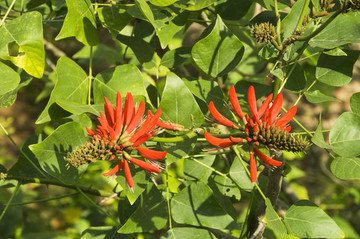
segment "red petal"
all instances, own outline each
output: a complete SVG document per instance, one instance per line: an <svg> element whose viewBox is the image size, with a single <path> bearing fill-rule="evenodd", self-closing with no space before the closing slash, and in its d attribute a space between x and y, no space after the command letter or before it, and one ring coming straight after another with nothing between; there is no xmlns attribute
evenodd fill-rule
<svg viewBox="0 0 360 239"><path fill-rule="evenodd" d="M105 97L104 96L105 103L104 105L105 113L107 120L110 126L113 126L115 122L114 108L113 107L110 101Z"/></svg>
<svg viewBox="0 0 360 239"><path fill-rule="evenodd" d="M259 119L258 113L257 111L256 98L254 88L253 86L250 86L248 90L248 100L250 111L252 115L256 122L260 125L261 123Z"/></svg>
<svg viewBox="0 0 360 239"><path fill-rule="evenodd" d="M86 130L87 130L89 136L93 136L97 134L97 132L91 129L86 126Z"/></svg>
<svg viewBox="0 0 360 239"><path fill-rule="evenodd" d="M152 134L148 132L149 133L146 133L144 134L135 141L132 146L134 148L144 143L149 140L152 136Z"/></svg>
<svg viewBox="0 0 360 239"><path fill-rule="evenodd" d="M244 139L239 138L235 138L232 136L230 136L230 140L233 142L237 143L241 143L244 142Z"/></svg>
<svg viewBox="0 0 360 239"><path fill-rule="evenodd" d="M132 143L133 143L139 139L142 136L150 132L156 125L156 124L160 117L161 113L161 110L160 107L154 116L151 116L151 111L149 114L149 111L147 117L142 127L128 140Z"/></svg>
<svg viewBox="0 0 360 239"><path fill-rule="evenodd" d="M142 118L144 114L145 108L145 104L142 100L135 115L129 125L128 124L127 132L131 133L137 126Z"/></svg>
<svg viewBox="0 0 360 239"><path fill-rule="evenodd" d="M291 126L289 126L285 128L284 131L290 132L291 128Z"/></svg>
<svg viewBox="0 0 360 239"><path fill-rule="evenodd" d="M128 184L131 189L132 187L133 189L134 185L131 173L127 160L124 160L124 167L125 177Z"/></svg>
<svg viewBox="0 0 360 239"><path fill-rule="evenodd" d="M113 130L114 129L109 126L108 129L110 136L110 140L115 141L116 139L115 131Z"/></svg>
<svg viewBox="0 0 360 239"><path fill-rule="evenodd" d="M258 115L261 119L261 117L265 112L267 108L268 108L270 103L272 99L273 94L270 94L266 99L261 106L258 111Z"/></svg>
<svg viewBox="0 0 360 239"><path fill-rule="evenodd" d="M156 160L166 158L164 157L168 154L167 153L166 151L162 152L149 149L142 147L141 148L140 146L136 148L141 155L145 158Z"/></svg>
<svg viewBox="0 0 360 239"><path fill-rule="evenodd" d="M110 176L116 173L121 170L124 166L124 163L122 159L119 164L118 164L112 169L108 172L104 173L103 172L103 176Z"/></svg>
<svg viewBox="0 0 360 239"><path fill-rule="evenodd" d="M209 143L214 145L216 146L225 147L229 147L235 144L235 142L234 142L229 139L224 139L215 137L210 134L206 131L204 131L204 135L206 139Z"/></svg>
<svg viewBox="0 0 360 239"><path fill-rule="evenodd" d="M268 164L272 166L281 166L282 164L282 162L275 160L269 157L262 152L257 148L254 148L255 153L263 162Z"/></svg>
<svg viewBox="0 0 360 239"><path fill-rule="evenodd" d="M99 112L101 117L98 117L98 120L102 127L103 126L104 128L108 128L109 126L108 122L106 118L102 112Z"/></svg>
<svg viewBox="0 0 360 239"><path fill-rule="evenodd" d="M257 169L256 162L254 156L252 152L250 152L250 176L251 182L256 182L257 180Z"/></svg>
<svg viewBox="0 0 360 239"><path fill-rule="evenodd" d="M244 118L244 114L243 113L237 97L235 89L233 85L231 86L229 91L230 101L235 112L242 120Z"/></svg>
<svg viewBox="0 0 360 239"><path fill-rule="evenodd" d="M161 173L161 170L158 168L152 165L141 160L136 159L134 158L130 158L130 161L135 164L144 169L151 172L157 173Z"/></svg>
<svg viewBox="0 0 360 239"><path fill-rule="evenodd" d="M280 112L283 101L283 97L282 93L279 93L276 97L271 108L270 107L268 122L271 126L272 125L274 121Z"/></svg>
<svg viewBox="0 0 360 239"><path fill-rule="evenodd" d="M115 110L115 122L120 122L122 117L122 98L120 92L117 92L117 96Z"/></svg>
<svg viewBox="0 0 360 239"><path fill-rule="evenodd" d="M218 112L214 105L212 101L211 101L209 105L209 108L210 112L215 119L220 123L224 125L229 127L233 127L234 125L234 123L228 119Z"/></svg>
<svg viewBox="0 0 360 239"><path fill-rule="evenodd" d="M290 121L295 115L297 111L297 107L295 106L293 106L284 116L275 123L275 126L281 128L285 127L287 123L291 122Z"/></svg>
<svg viewBox="0 0 360 239"><path fill-rule="evenodd" d="M134 100L131 93L128 93L126 97L124 109L124 121L123 123L128 126L132 118L135 113L135 105Z"/></svg>

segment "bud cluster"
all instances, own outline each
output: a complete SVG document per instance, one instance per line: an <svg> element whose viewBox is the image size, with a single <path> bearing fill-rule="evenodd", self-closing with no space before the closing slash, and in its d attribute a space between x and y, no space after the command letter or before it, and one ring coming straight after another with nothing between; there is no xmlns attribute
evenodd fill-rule
<svg viewBox="0 0 360 239"><path fill-rule="evenodd" d="M258 43L268 42L272 40L275 36L275 28L272 24L268 22L263 22L265 23L256 24L252 27L251 31L254 37Z"/></svg>

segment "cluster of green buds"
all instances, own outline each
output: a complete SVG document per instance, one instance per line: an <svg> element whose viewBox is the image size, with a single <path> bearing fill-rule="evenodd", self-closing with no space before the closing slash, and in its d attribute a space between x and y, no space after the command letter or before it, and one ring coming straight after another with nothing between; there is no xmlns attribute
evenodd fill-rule
<svg viewBox="0 0 360 239"><path fill-rule="evenodd" d="M333 3L333 0L320 0L321 9L325 10L326 11L334 7L335 5L335 3Z"/></svg>
<svg viewBox="0 0 360 239"><path fill-rule="evenodd" d="M272 24L268 22L263 22L265 23L256 24L252 26L251 30L252 34L258 43L268 42L272 40L275 36L275 28Z"/></svg>

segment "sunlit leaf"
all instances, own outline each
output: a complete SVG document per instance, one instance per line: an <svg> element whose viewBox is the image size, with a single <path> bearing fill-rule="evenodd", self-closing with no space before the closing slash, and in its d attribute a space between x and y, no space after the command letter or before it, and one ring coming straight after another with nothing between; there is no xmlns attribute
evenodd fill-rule
<svg viewBox="0 0 360 239"><path fill-rule="evenodd" d="M352 157L353 158L337 157L331 162L331 167L330 167L333 174L337 177L344 180L353 179L360 179L360 158Z"/></svg>

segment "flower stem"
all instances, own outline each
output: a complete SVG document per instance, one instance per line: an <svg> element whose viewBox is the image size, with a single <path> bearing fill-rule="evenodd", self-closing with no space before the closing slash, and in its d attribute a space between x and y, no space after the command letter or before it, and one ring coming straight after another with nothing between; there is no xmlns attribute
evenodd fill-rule
<svg viewBox="0 0 360 239"><path fill-rule="evenodd" d="M192 132L187 133L187 134L175 137L168 138L158 137L152 137L151 140L152 141L166 143L172 143L184 141L197 136L197 133L192 131Z"/></svg>
<svg viewBox="0 0 360 239"><path fill-rule="evenodd" d="M5 14L3 18L0 23L0 27L3 25L7 17L10 12L16 1L17 0L13 0L11 4Z"/></svg>
<svg viewBox="0 0 360 239"><path fill-rule="evenodd" d="M165 165L166 173L166 185L167 189L166 196L168 211L169 223L169 228L172 229L172 221L170 201L170 192L168 180L169 177L168 172L168 164L166 161Z"/></svg>
<svg viewBox="0 0 360 239"><path fill-rule="evenodd" d="M277 40L278 46L282 48L281 38L280 34L281 36L281 24L280 13L279 15L277 0L274 0L274 8L277 20L276 30Z"/></svg>
<svg viewBox="0 0 360 239"><path fill-rule="evenodd" d="M194 158L192 158L192 160L205 167L209 169L215 173L221 176L226 177L226 174L222 173L219 171L215 169L210 166L209 166L198 160Z"/></svg>
<svg viewBox="0 0 360 239"><path fill-rule="evenodd" d="M47 178L47 177L43 171L28 157L25 153L16 143L11 136L3 126L0 122L0 127L3 131L13 144L20 152L28 161L43 177Z"/></svg>
<svg viewBox="0 0 360 239"><path fill-rule="evenodd" d="M78 192L79 192L95 207L102 213L106 216L110 218L113 221L119 226L121 226L120 222L119 222L113 217L109 214L101 207L98 205L91 199L78 187L77 188Z"/></svg>
<svg viewBox="0 0 360 239"><path fill-rule="evenodd" d="M60 182L56 180L50 179L36 178L16 177L18 176L7 175L6 180L11 180L11 179L20 181L25 184L29 183L49 184L63 187L77 190L77 188L79 188L84 192L97 196L108 197L114 194L113 193L113 192L101 190L93 189L85 187L72 185L67 185Z"/></svg>
<svg viewBox="0 0 360 239"><path fill-rule="evenodd" d="M19 190L20 188L21 183L22 182L18 181L15 189L9 200L5 206L5 207L2 212L0 216L0 221L1 221L5 214L11 202Z"/></svg>
<svg viewBox="0 0 360 239"><path fill-rule="evenodd" d="M321 26L314 31L308 35L306 36L302 36L297 39L297 41L306 41L314 37L318 34L327 26L341 13L341 10L338 10L322 24L321 25Z"/></svg>
<svg viewBox="0 0 360 239"><path fill-rule="evenodd" d="M306 0L306 1L302 10L299 20L297 24L296 30L299 30L301 27L303 23L306 13L308 7L310 2L310 0Z"/></svg>
<svg viewBox="0 0 360 239"><path fill-rule="evenodd" d="M93 79L92 74L92 70L93 54L93 46L90 46L90 52L89 63L89 67L88 84L88 105L91 105L91 93L92 77Z"/></svg>
<svg viewBox="0 0 360 239"><path fill-rule="evenodd" d="M43 199L31 201L16 203L11 203L10 206L20 206L29 204L40 203L46 202L54 200L56 200L77 195L80 193L78 192L74 192L76 193L71 193L67 194L54 197L50 198Z"/></svg>
<svg viewBox="0 0 360 239"><path fill-rule="evenodd" d="M250 173L243 160L242 159L242 158L236 146L232 146L232 148L236 155L239 159L241 163L248 175L250 178ZM265 201L266 197L262 191L257 183L258 182L254 182L254 185L258 190L261 196L262 196Z"/></svg>

